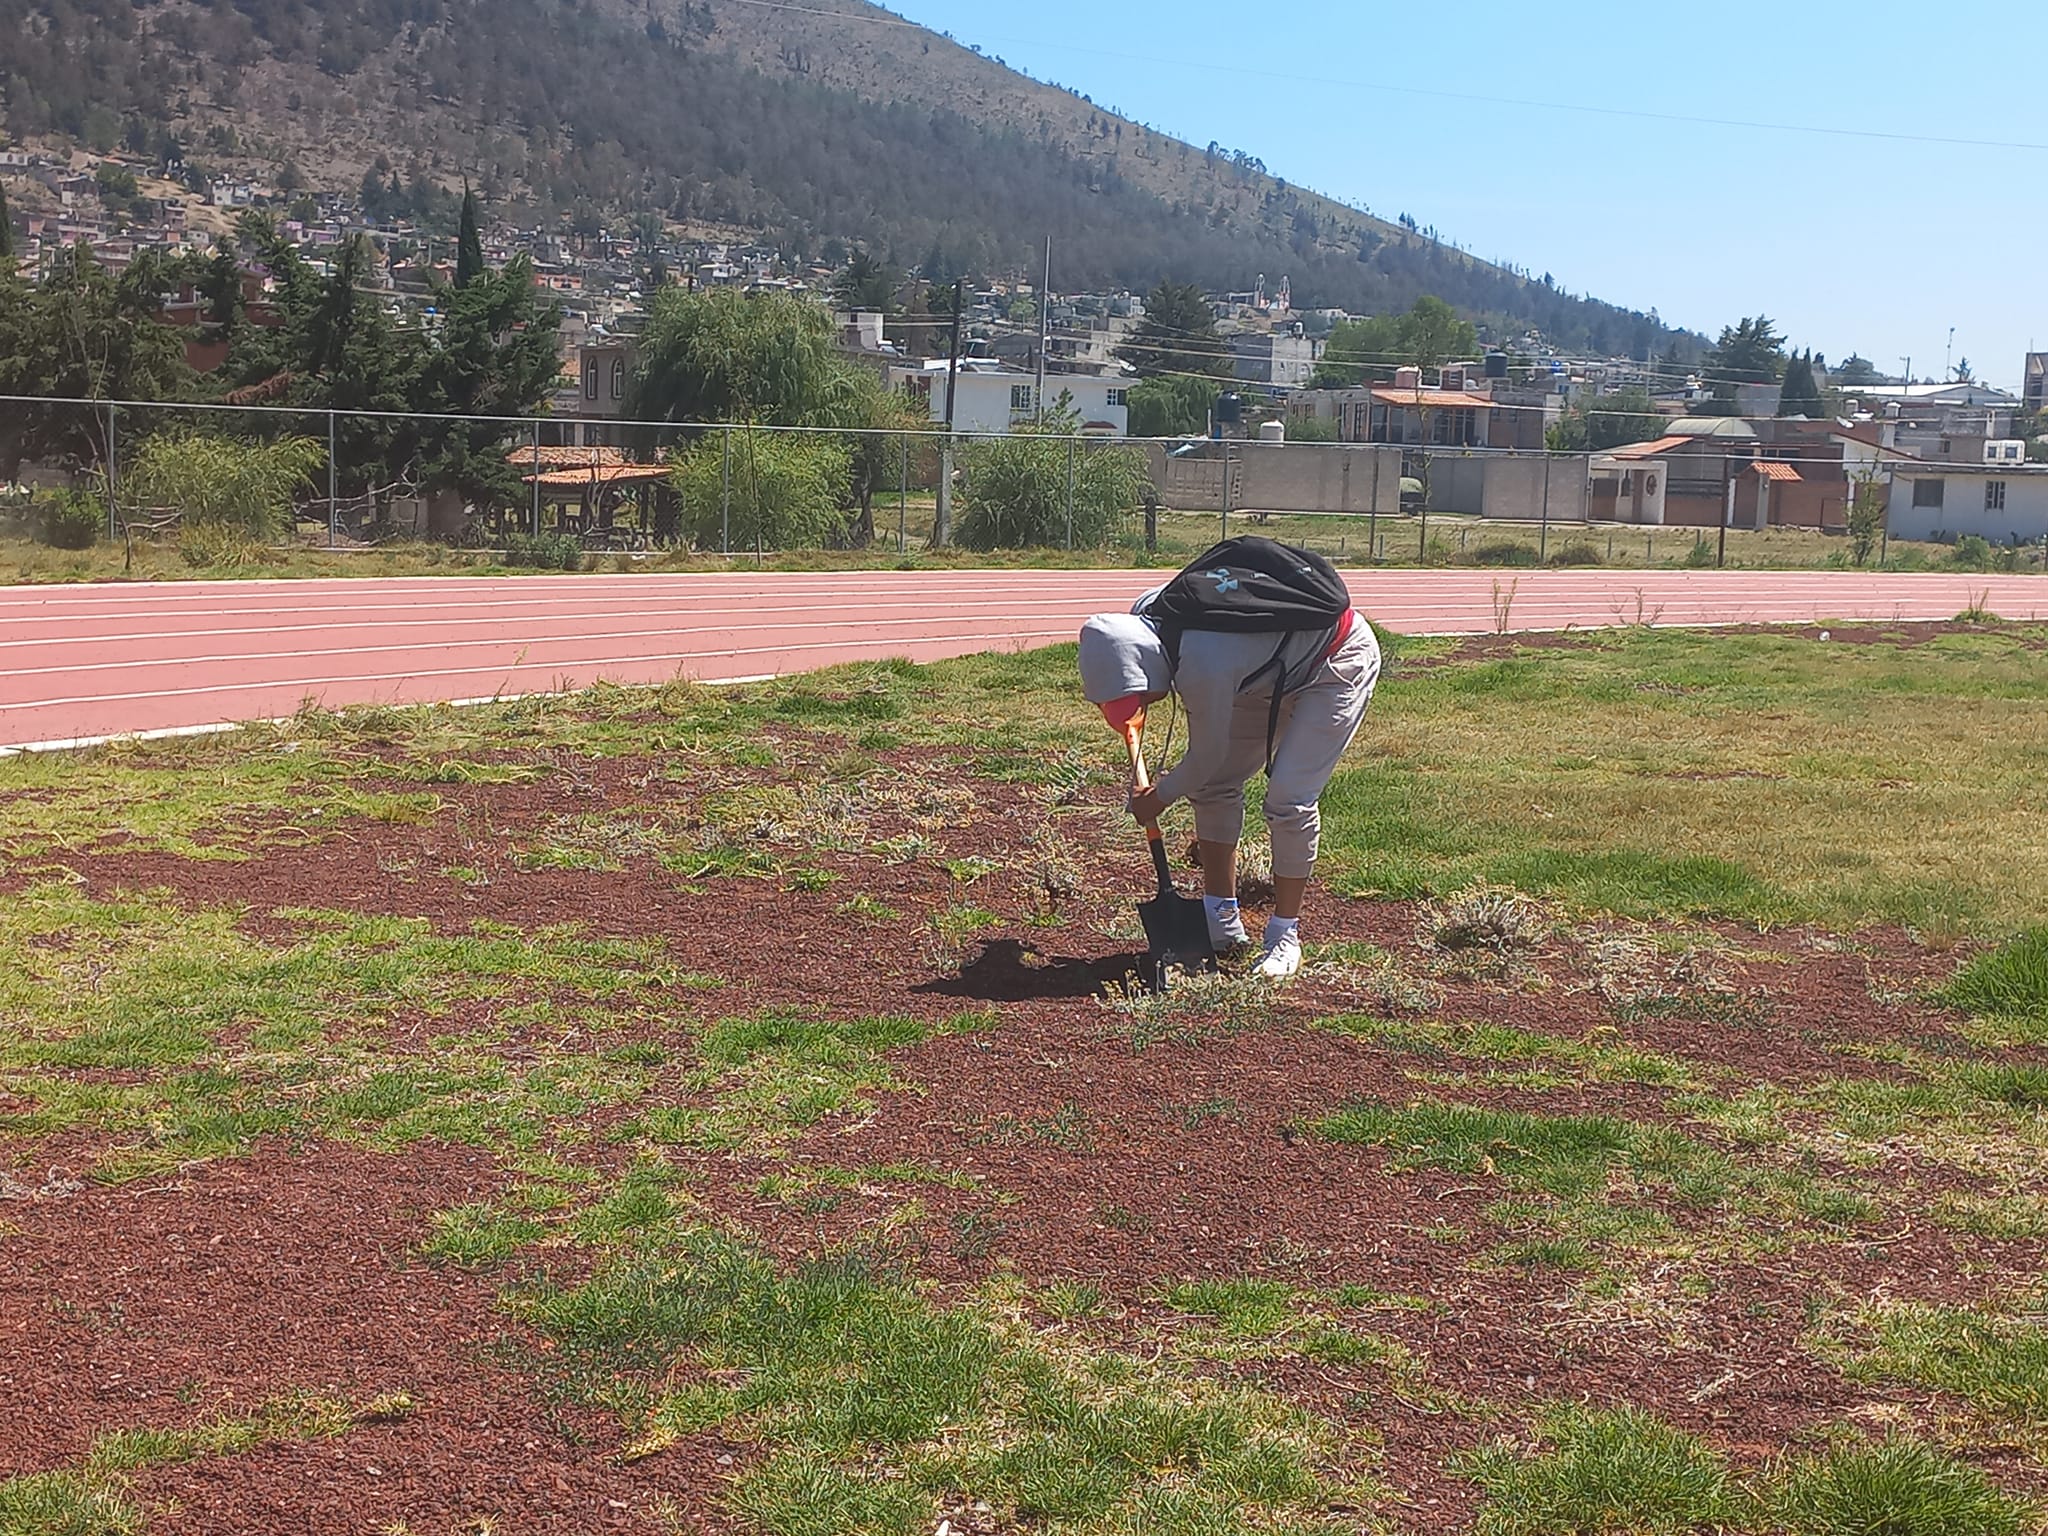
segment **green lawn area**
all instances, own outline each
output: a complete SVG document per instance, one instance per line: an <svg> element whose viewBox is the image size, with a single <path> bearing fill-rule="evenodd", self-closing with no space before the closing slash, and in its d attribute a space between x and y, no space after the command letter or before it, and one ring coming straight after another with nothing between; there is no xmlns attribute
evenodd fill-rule
<svg viewBox="0 0 2048 1536"><path fill-rule="evenodd" d="M1101 988L1100 958L1129 953L1144 858L1118 805L1120 750L1076 694L1073 649L848 668L766 685L600 689L489 706L317 712L232 734L0 761L0 1293L13 1300L24 1407L0 1432L0 1536L97 1536L232 1527L279 1466L377 1465L378 1524L351 1474L289 1476L307 1528L518 1530L602 1499L621 1529L852 1536L1041 1532L1048 1536L1561 1536L2027 1536L2048 1483L2048 1205L2038 1186L2048 1142L2047 628L1993 625L1895 637L1626 630L1528 643L1394 640L1373 715L1330 791L1309 971L1281 992L1226 974L1161 999ZM313 1308L346 1349L258 1379L228 1374L240 1340ZM433 1318L458 1320L386 1340L349 1327L354 1310ZM193 1285L193 1257L219 1253L237 1282ZM133 1395L109 1398L89 1361L115 1359ZM286 1212L246 1254L236 1222ZM435 1481L455 1436L469 1477Z"/></svg>

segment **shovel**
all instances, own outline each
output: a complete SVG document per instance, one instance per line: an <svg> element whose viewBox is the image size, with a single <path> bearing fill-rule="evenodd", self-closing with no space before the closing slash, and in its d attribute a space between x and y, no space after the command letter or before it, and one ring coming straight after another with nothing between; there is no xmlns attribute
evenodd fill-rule
<svg viewBox="0 0 2048 1536"><path fill-rule="evenodd" d="M1162 834L1156 823L1144 827L1158 880L1158 895L1137 908L1148 942L1147 986L1159 994L1167 990L1170 968L1186 972L1215 969L1215 957L1203 902L1182 896L1175 885ZM1141 738L1143 719L1142 712L1125 725L1124 732L1131 758L1134 787L1141 793L1152 785L1142 754Z"/></svg>

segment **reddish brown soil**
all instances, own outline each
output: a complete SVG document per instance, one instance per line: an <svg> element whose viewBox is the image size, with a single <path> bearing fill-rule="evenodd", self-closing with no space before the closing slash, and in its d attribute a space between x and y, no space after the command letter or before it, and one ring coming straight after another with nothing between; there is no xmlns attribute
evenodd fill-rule
<svg viewBox="0 0 2048 1536"><path fill-rule="evenodd" d="M1323 1144L1295 1127L1352 1099L1439 1096L1503 1107L1677 1121L1666 1091L1644 1085L1583 1083L1544 1093L1485 1082L1423 1085L1416 1071L1485 1071L1486 1063L1416 1056L1308 1027L1315 1016L1383 1008L1356 978L1304 979L1257 1032L1133 1049L1095 995L1134 964L1131 943L1106 936L1145 877L1139 848L1070 825L1097 888L1052 928L1034 927L1024 842L1046 812L1031 790L982 783L972 822L931 832L944 858L994 857L998 872L962 887L932 859L897 865L868 854L791 852L842 879L809 894L767 879L706 878L695 888L641 856L613 874L520 870L515 857L551 815L636 806L686 813L694 789L650 777L646 761L580 763L568 784L438 787L450 808L423 827L353 822L312 845L224 865L118 850L67 860L91 892L163 888L187 904L244 904L251 931L285 942L295 930L278 909L316 906L424 917L453 933L480 919L656 940L679 967L724 981L676 1005L712 1017L779 1005L932 1018L992 1007L994 1026L926 1042L891 1063L906 1085L863 1118L819 1125L791 1158L853 1167L911 1160L973 1179L971 1189L885 1180L803 1204L755 1193L769 1160L678 1155L710 1208L790 1256L873 1235L913 1198L925 1212L893 1241L943 1293L956 1294L1006 1265L1036 1284L1085 1279L1115 1304L1103 1338L1140 1347L1176 1320L1158 1304L1160 1286L1180 1277L1267 1275L1318 1291L1356 1283L1428 1303L1345 1314L1347 1324L1396 1338L1427 1364L1428 1401L1374 1368L1255 1362L1226 1368L1384 1436L1387 1475L1417 1530L1456 1529L1471 1513L1471 1493L1444 1461L1557 1397L1642 1404L1748 1458L1877 1405L1924 1411L1919 1396L1847 1381L1807 1347L1812 1307L1874 1296L1974 1299L2037 1274L2043 1246L1952 1237L1920 1214L1932 1189L1970 1186L1959 1175L1901 1166L1852 1177L1878 1204L1872 1222L1849 1233L1749 1223L1742 1256L1628 1260L1634 1307L1588 1299L1583 1273L1486 1257L1512 1237L1488 1213L1510 1191L1494 1176L1390 1169L1383 1151ZM97 1434L126 1426L187 1424L299 1389L364 1400L403 1390L420 1404L406 1421L146 1474L138 1488L172 1530L458 1530L482 1516L506 1530L648 1529L659 1497L710 1524L732 1449L709 1439L622 1467L617 1423L549 1401L544 1374L508 1362L501 1341L533 1346L494 1301L505 1275L470 1276L413 1259L430 1211L488 1195L504 1178L488 1153L430 1146L392 1157L339 1146L265 1147L174 1179L0 1208L0 1393L24 1410L0 1416L0 1471L71 1465ZM1886 1042L1967 1053L1949 1017L1901 997L1954 966L1899 936L1722 931L1746 952L1716 983L1650 1015L1619 1013L1592 990L1587 934L1559 938L1508 982L1440 976L1443 1020L1483 1020L1679 1057L1714 1092L1892 1071L1853 1051ZM1317 897L1307 917L1311 936L1380 944L1417 976L1435 975L1411 906ZM963 900L1007 916L954 966L933 955L928 917ZM1727 1222L1659 1202L1684 1234L1726 1254ZM87 1148L0 1142L18 1178ZM838 909L858 892L896 907L900 920L853 919ZM958 775L939 754L903 752L898 767ZM454 864L483 870L488 884L462 885L440 874ZM615 1166L627 1154L600 1141L579 1155ZM1458 1400L1493 1405L1494 1419L1456 1411ZM658 1093L682 1097L677 1068Z"/></svg>
<svg viewBox="0 0 2048 1536"><path fill-rule="evenodd" d="M200 1167L175 1180L99 1189L9 1210L11 1232L0 1246L0 1388L11 1408L0 1420L0 1472L42 1471L74 1464L97 1435L128 1427L178 1428L250 1411L296 1392L326 1396L360 1407L385 1394L408 1393L417 1406L408 1418L363 1426L335 1439L286 1445L146 1472L137 1485L145 1505L175 1512L159 1529L234 1532L472 1529L480 1517L517 1531L648 1530L657 1498L707 1512L730 1447L708 1440L627 1468L614 1460L618 1429L598 1416L542 1402L530 1373L492 1363L515 1328L494 1301L501 1277L477 1277L410 1258L428 1212L490 1193L500 1182L487 1155L460 1148L421 1148L395 1158L332 1145L295 1150L267 1143L251 1158Z"/></svg>

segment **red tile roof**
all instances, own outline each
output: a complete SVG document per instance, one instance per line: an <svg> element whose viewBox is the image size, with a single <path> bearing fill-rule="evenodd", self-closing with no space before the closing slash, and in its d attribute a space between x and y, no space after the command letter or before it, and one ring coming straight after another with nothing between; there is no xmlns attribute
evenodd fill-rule
<svg viewBox="0 0 2048 1536"><path fill-rule="evenodd" d="M1382 404L1444 408L1490 409L1496 404L1490 397L1463 392L1431 388L1377 387L1372 392L1374 400Z"/></svg>
<svg viewBox="0 0 2048 1536"><path fill-rule="evenodd" d="M1802 478L1795 466L1783 462L1760 460L1747 467L1755 470L1763 479L1779 482L1797 482Z"/></svg>
<svg viewBox="0 0 2048 1536"><path fill-rule="evenodd" d="M524 483L553 488L579 489L596 485L646 484L664 482L671 473L667 467L656 465L613 464L594 467L559 469L522 477Z"/></svg>
<svg viewBox="0 0 2048 1536"><path fill-rule="evenodd" d="M1692 445L1697 439L1684 436L1667 436L1653 441L1630 444L1612 450L1608 456L1612 458L1633 460L1649 458Z"/></svg>

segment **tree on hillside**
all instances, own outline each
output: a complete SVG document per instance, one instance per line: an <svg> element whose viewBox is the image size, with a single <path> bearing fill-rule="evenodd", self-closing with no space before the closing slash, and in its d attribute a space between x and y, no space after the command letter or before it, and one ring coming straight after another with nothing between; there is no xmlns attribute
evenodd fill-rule
<svg viewBox="0 0 2048 1536"><path fill-rule="evenodd" d="M1475 326L1459 317L1449 304L1431 294L1418 299L1403 321L1401 330L1403 361L1424 371L1425 376L1442 368L1444 364L1459 358L1468 358L1476 353L1478 346Z"/></svg>
<svg viewBox="0 0 2048 1536"><path fill-rule="evenodd" d="M456 288L465 288L484 274L486 266L481 239L478 202L472 189L465 179L460 215L457 257L454 278Z"/></svg>
<svg viewBox="0 0 2048 1536"><path fill-rule="evenodd" d="M11 264L14 260L14 240L4 187L0 187L0 263Z"/></svg>
<svg viewBox="0 0 2048 1536"><path fill-rule="evenodd" d="M1880 377L1872 362L1853 352L1840 366L1835 373L1836 382L1846 388L1864 387L1877 383Z"/></svg>
<svg viewBox="0 0 2048 1536"><path fill-rule="evenodd" d="M1663 435L1666 418L1657 411L1654 400L1645 390L1631 388L1583 399L1546 432L1546 447L1558 452L1600 452L1633 443L1651 441Z"/></svg>
<svg viewBox="0 0 2048 1536"><path fill-rule="evenodd" d="M1135 438L1162 438L1204 435L1209 431L1211 413L1220 392L1220 385L1210 378L1162 377L1146 380L1128 391L1129 435Z"/></svg>
<svg viewBox="0 0 2048 1536"><path fill-rule="evenodd" d="M556 349L557 307L535 287L530 259L520 254L498 272L485 271L451 294L444 324L411 392L417 411L435 415L518 417L538 411L551 393L560 367ZM500 422L429 422L422 423L420 475L428 490L455 490L471 503L510 503L521 495L518 474L506 461L507 427Z"/></svg>
<svg viewBox="0 0 2048 1536"><path fill-rule="evenodd" d="M1425 294L1404 314L1341 322L1332 332L1313 381L1317 388L1344 388L1391 380L1398 366L1420 367L1427 374L1439 370L1446 362L1476 354L1478 347L1476 328L1440 298Z"/></svg>
<svg viewBox="0 0 2048 1536"><path fill-rule="evenodd" d="M156 322L174 280L170 266L156 252L140 252L117 279L98 264L84 243L58 253L48 277L37 289L13 279L0 287L0 391L64 398L147 401L190 398L194 385L177 331ZM62 406L26 406L0 411L0 478L9 478L24 458L78 464L106 462L108 419L104 413Z"/></svg>
<svg viewBox="0 0 2048 1536"><path fill-rule="evenodd" d="M835 298L845 309L878 311L886 315L895 311L897 290L902 277L884 262L864 250L854 254L848 267L835 278L832 289Z"/></svg>
<svg viewBox="0 0 2048 1536"><path fill-rule="evenodd" d="M1315 388L1356 388L1368 382L1389 381L1402 354L1400 316L1386 315L1341 321L1332 329L1312 381Z"/></svg>
<svg viewBox="0 0 2048 1536"><path fill-rule="evenodd" d="M672 288L654 296L642 335L638 369L629 393L628 414L641 421L706 422L750 421L777 426L845 426L841 416L857 387L852 364L839 355L829 313L817 304L781 293L748 295L727 288L698 293Z"/></svg>
<svg viewBox="0 0 2048 1536"><path fill-rule="evenodd" d="M1746 317L1733 327L1726 327L1708 358L1704 375L1714 397L1706 409L1709 414L1738 415L1737 386L1744 384L1769 384L1781 380L1786 364L1782 337L1767 317Z"/></svg>
<svg viewBox="0 0 2048 1536"><path fill-rule="evenodd" d="M1826 415L1826 408L1819 389L1811 351L1791 357L1785 372L1778 415L1782 417L1804 417L1817 420Z"/></svg>
<svg viewBox="0 0 2048 1536"><path fill-rule="evenodd" d="M1145 318L1121 347L1118 355L1145 378L1184 373L1227 379L1233 371L1229 350L1217 333L1214 308L1199 285L1176 283L1169 280L1160 282L1145 298Z"/></svg>

